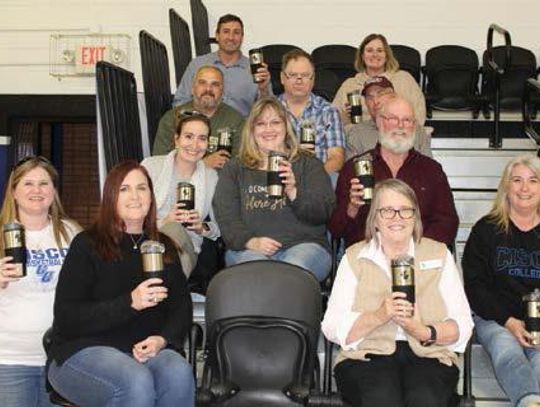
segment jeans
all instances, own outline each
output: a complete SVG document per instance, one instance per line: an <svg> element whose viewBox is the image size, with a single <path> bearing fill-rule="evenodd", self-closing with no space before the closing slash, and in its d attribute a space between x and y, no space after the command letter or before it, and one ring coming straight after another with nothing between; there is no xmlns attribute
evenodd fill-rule
<svg viewBox="0 0 540 407"><path fill-rule="evenodd" d="M256 260L276 260L281 261L302 267L313 274L318 281L323 281L329 273L331 264L331 257L329 252L323 247L316 243L301 243L286 249L279 250L271 256L267 256L258 252L250 250L237 251L227 250L225 257L226 265L229 266L245 262Z"/></svg>
<svg viewBox="0 0 540 407"><path fill-rule="evenodd" d="M10 365L0 365L0 406L5 407L52 407L45 389L45 376L44 367L38 366Z"/></svg>
<svg viewBox="0 0 540 407"><path fill-rule="evenodd" d="M523 348L511 332L494 321L487 321L475 315L474 319L477 338L489 355L497 378L501 386L513 404L519 407L525 406L532 401L540 401L540 350L536 349Z"/></svg>
<svg viewBox="0 0 540 407"><path fill-rule="evenodd" d="M69 358L60 366L54 361L50 364L49 377L51 385L64 397L78 405L89 407L151 407L155 406L164 407L176 406L189 407L194 406L195 386L191 366L175 351L168 349L164 349L144 363L139 363L130 354L124 353L112 347L100 346L84 348Z"/></svg>

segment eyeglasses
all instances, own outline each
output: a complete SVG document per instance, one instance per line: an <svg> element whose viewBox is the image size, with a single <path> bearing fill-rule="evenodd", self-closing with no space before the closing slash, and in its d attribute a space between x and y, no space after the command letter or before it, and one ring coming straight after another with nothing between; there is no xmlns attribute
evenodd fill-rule
<svg viewBox="0 0 540 407"><path fill-rule="evenodd" d="M313 78L313 74L311 73L306 72L302 73L288 73L284 72L284 75L287 79L296 81L297 80L299 79L304 80L310 80Z"/></svg>
<svg viewBox="0 0 540 407"><path fill-rule="evenodd" d="M402 118L401 119L395 116L387 116L381 115L382 118L389 124L393 126L400 126L404 128L409 128L414 126L415 124L415 119L413 118L408 117Z"/></svg>
<svg viewBox="0 0 540 407"><path fill-rule="evenodd" d="M202 117L206 119L207 119L207 116L200 112L196 110L183 110L179 112L179 117L185 116L192 117Z"/></svg>
<svg viewBox="0 0 540 407"><path fill-rule="evenodd" d="M415 215L416 209L414 208L403 208L397 209L389 207L385 207L376 210L382 218L389 220L395 218L398 213L400 218L405 220L410 219Z"/></svg>
<svg viewBox="0 0 540 407"><path fill-rule="evenodd" d="M50 160L43 156L39 156L31 155L32 156L27 156L18 161L13 167L13 171L14 170L31 161L33 161L44 164L53 166Z"/></svg>
<svg viewBox="0 0 540 407"><path fill-rule="evenodd" d="M265 129L268 127L272 129L278 129L285 124L283 123L285 122L279 119L272 119L274 120L266 121L262 121L264 120L257 121L254 123L254 127L258 129Z"/></svg>

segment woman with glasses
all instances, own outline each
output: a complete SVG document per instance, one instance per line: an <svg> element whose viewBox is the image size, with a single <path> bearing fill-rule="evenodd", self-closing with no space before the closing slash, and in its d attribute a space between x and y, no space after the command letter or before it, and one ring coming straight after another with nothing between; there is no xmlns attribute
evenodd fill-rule
<svg viewBox="0 0 540 407"><path fill-rule="evenodd" d="M158 225L162 231L172 237L184 251L193 252L192 264L191 268L184 267L184 271L199 285L207 282L217 270L217 259L210 255L211 250L199 256L205 238L214 241L220 236L220 231L213 214L212 201L218 178L217 172L213 169L206 166L203 160L208 147L210 132L210 121L203 115L195 112L182 117L178 122L174 138L175 150L164 156L154 156L146 159L141 163L148 171L153 182L156 197ZM177 203L177 186L179 182L187 182L194 186L195 194L194 209L190 210L183 208L183 204ZM193 276L189 275L194 267ZM207 243L205 247L212 247Z"/></svg>
<svg viewBox="0 0 540 407"><path fill-rule="evenodd" d="M521 155L512 159L505 167L491 211L474 225L469 236L462 259L462 266L466 291L473 311L477 338L490 357L498 380L514 406L540 406L540 348L525 325L525 309L522 298L540 287L540 159L532 155Z"/></svg>
<svg viewBox="0 0 540 407"><path fill-rule="evenodd" d="M228 163L220 174L213 202L215 214L227 247L226 258L227 266L252 260L279 260L300 266L308 270L321 282L329 272L331 260L326 234L326 224L332 211L335 199L329 177L325 171L322 162L306 151L300 149L284 108L277 99L267 97L258 100L252 108L242 134L239 155ZM285 158L279 163L279 174L283 188L282 196L274 198L267 194L268 163L270 152L281 153Z"/></svg>
<svg viewBox="0 0 540 407"><path fill-rule="evenodd" d="M192 305L176 247L172 241L158 231L156 224L156 205L150 177L144 167L134 161L126 161L117 165L108 173L103 190L103 196L96 221L89 229L79 234L74 240L63 266L56 293L54 309L53 337L50 352L49 381L56 391L78 406L92 407L113 406L148 407L194 406L194 380L191 367L179 353L192 322ZM143 276L143 262L140 246L147 240L162 242L164 248L161 278L147 278Z"/></svg>
<svg viewBox="0 0 540 407"><path fill-rule="evenodd" d="M396 179L388 179L377 184L366 224L366 240L349 247L340 264L322 326L326 338L342 347L335 368L336 381L345 401L354 406L397 406L420 407L447 406L455 390L459 375L456 352L464 351L472 329L472 323L469 306L452 256L444 244L422 237L422 225L418 203L414 191L405 183ZM414 302L409 301L406 294L393 289L391 261L403 256L413 256L408 262L412 265L414 292Z"/></svg>
<svg viewBox="0 0 540 407"><path fill-rule="evenodd" d="M5 257L5 241L0 237L0 405L4 407L19 407L50 406L45 388L45 368L46 357L42 344L43 333L52 325L54 295L61 267L72 239L79 230L79 226L67 217L62 207L57 190L58 172L46 158L33 156L21 160L12 170L6 187L4 200L0 215L0 226L15 222L21 224L25 228L26 252L26 276L20 278L12 257Z"/></svg>
<svg viewBox="0 0 540 407"><path fill-rule="evenodd" d="M368 34L361 43L357 51L354 63L355 68L358 72L355 76L344 81L334 97L333 104L341 111L343 123L347 124L351 123L350 116L350 106L347 101L347 94L354 91L362 91L365 82L370 78L378 76L384 76L391 82L395 90L398 95L407 99L412 105L414 110L417 123L419 126L423 126L426 118L425 98L419 85L413 77L407 72L400 69L399 64L395 57L385 37L381 34ZM367 108L364 100L362 98L362 111L367 113ZM370 119L369 115L365 114L363 116L366 121Z"/></svg>

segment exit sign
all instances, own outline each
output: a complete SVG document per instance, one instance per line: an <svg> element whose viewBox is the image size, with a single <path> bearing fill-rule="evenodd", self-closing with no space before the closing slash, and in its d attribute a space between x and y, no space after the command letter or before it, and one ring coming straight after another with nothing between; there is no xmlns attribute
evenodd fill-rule
<svg viewBox="0 0 540 407"><path fill-rule="evenodd" d="M82 44L77 47L76 54L76 73L93 73L95 70L95 66L98 61L105 60L110 60L111 47L109 45L97 44L96 45L90 44Z"/></svg>

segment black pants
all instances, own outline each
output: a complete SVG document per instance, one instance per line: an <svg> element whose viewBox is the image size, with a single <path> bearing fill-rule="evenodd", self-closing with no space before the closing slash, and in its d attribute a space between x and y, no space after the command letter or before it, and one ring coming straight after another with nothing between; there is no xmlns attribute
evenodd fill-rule
<svg viewBox="0 0 540 407"><path fill-rule="evenodd" d="M336 382L344 399L354 407L374 407L378 406L391 407L446 407L454 394L459 376L459 369L455 366L442 365L437 359L417 357L412 351L407 342L397 341L395 354L389 355L368 355L371 361L364 361L348 359L338 364L335 369Z"/></svg>
<svg viewBox="0 0 540 407"><path fill-rule="evenodd" d="M220 246L221 242L204 238L203 241L200 252L197 259L197 263L188 280L188 286L191 292L196 292L205 295L206 293L207 287L210 281L218 271L224 268L224 258L223 250Z"/></svg>

